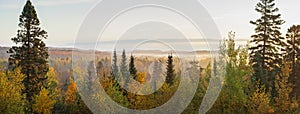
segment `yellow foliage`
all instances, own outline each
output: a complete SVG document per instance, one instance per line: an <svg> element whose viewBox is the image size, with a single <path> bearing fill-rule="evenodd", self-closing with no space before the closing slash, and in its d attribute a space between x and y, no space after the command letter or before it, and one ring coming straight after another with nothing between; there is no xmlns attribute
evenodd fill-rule
<svg viewBox="0 0 300 114"><path fill-rule="evenodd" d="M51 98L50 94L49 96L49 91L47 89L43 88L40 92L38 96L37 94L34 99L35 103L33 105L33 110L38 113L41 114L51 114L52 112L53 107L55 103L55 100Z"/></svg>
<svg viewBox="0 0 300 114"><path fill-rule="evenodd" d="M258 83L256 87L256 90L255 91L250 97L249 111L254 114L258 114L273 113L274 111L274 110L270 105L270 94L268 93L266 93L266 89L264 85L262 87L260 83Z"/></svg>
<svg viewBox="0 0 300 114"><path fill-rule="evenodd" d="M20 69L17 69L13 72L8 72L8 74L5 73L1 71L0 72L0 111L2 113L24 113L23 110L24 104L25 102L23 101L24 95L21 94L22 90L24 87L22 80L24 79L24 75L22 74L21 73Z"/></svg>
<svg viewBox="0 0 300 114"><path fill-rule="evenodd" d="M144 72L138 72L137 75L138 82L142 83L143 85L145 83L146 79L146 73Z"/></svg>
<svg viewBox="0 0 300 114"><path fill-rule="evenodd" d="M290 64L285 62L284 66L283 66L280 74L276 76L275 84L275 88L278 94L275 98L275 105L277 109L277 112L281 113L288 112L295 110L298 106L297 100L292 100L290 99L290 95L293 89L291 83L289 83L289 75L292 70L291 68L290 70Z"/></svg>
<svg viewBox="0 0 300 114"><path fill-rule="evenodd" d="M59 97L58 94L58 81L56 72L54 68L52 67L50 67L48 72L47 73L47 80L45 84L45 89L46 87L49 91L49 95L53 97L53 99L57 99Z"/></svg>
<svg viewBox="0 0 300 114"><path fill-rule="evenodd" d="M70 104L75 104L76 99L77 97L77 93L76 95L77 90L75 82L72 80L71 81L70 85L69 85L67 90L66 93L66 97L65 101Z"/></svg>

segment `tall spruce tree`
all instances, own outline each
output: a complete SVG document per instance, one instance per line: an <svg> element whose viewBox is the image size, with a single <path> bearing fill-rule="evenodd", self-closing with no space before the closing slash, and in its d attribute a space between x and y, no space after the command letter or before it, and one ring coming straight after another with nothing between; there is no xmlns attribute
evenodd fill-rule
<svg viewBox="0 0 300 114"><path fill-rule="evenodd" d="M32 98L36 95L38 95L47 78L46 75L49 69L48 61L47 60L49 56L48 53L48 49L45 44L42 40L47 38L47 32L39 27L40 26L40 22L37 16L35 9L30 0L28 0L25 5L19 19L19 29L16 37L12 38L12 41L18 46L12 46L7 53L11 54L9 58L9 64L10 68L14 69L18 67L21 68L21 72L25 75L25 79L23 81L25 87L23 92L26 96L26 99L28 104L26 109L26 113L33 113L32 108L33 103Z"/></svg>
<svg viewBox="0 0 300 114"><path fill-rule="evenodd" d="M118 73L119 71L117 63L117 58L116 49L114 49L112 63L113 61L112 65L112 69L111 72L113 73L111 73L115 79L118 79Z"/></svg>
<svg viewBox="0 0 300 114"><path fill-rule="evenodd" d="M250 23L256 26L255 30L255 34L251 36L252 38L253 39L249 42L253 45L249 48L251 52L250 55L250 59L252 66L253 64L254 75L256 79L257 80L261 80L262 84L265 84L267 89L272 88L275 90L274 87L274 83L275 77L280 71L279 65L281 64L281 60L282 58L280 53L278 52L282 50L282 43L283 37L281 36L280 27L284 22L281 18L281 14L276 14L280 10L279 9L275 7L275 0L260 0L260 1L256 6L255 10L261 14L261 17L255 21L250 21Z"/></svg>
<svg viewBox="0 0 300 114"><path fill-rule="evenodd" d="M173 61L173 57L172 54L168 56L167 64L166 79L166 83L171 84L169 85L173 85L175 77L175 73Z"/></svg>
<svg viewBox="0 0 300 114"><path fill-rule="evenodd" d="M129 66L129 70L130 74L134 80L137 80L137 72L134 61L135 61L134 58L133 54L132 56L131 54Z"/></svg>
<svg viewBox="0 0 300 114"><path fill-rule="evenodd" d="M287 63L288 62L291 63L291 67L290 78L291 83L294 85L294 89L293 94L299 93L300 91L300 71L298 70L300 67L300 59L299 61L300 55L300 25L294 25L288 29L286 36L286 41L287 45L285 46L286 52L285 58Z"/></svg>
<svg viewBox="0 0 300 114"><path fill-rule="evenodd" d="M86 79L86 83L88 95L91 95L94 91L93 90L94 82L93 77L96 75L95 72L96 74L95 70L94 61L90 61L87 69L87 74L88 74Z"/></svg>
<svg viewBox="0 0 300 114"><path fill-rule="evenodd" d="M113 82L113 86L117 88L118 88L119 91L121 91L120 84L118 83L119 75L119 69L117 63L117 58L116 49L114 49L113 56L111 71L111 75L113 76L110 77Z"/></svg>
<svg viewBox="0 0 300 114"><path fill-rule="evenodd" d="M122 78L125 79L126 82L124 83L127 83L129 79L129 74L127 60L126 56L126 52L127 51L123 50L122 55L120 69L121 75L122 73Z"/></svg>

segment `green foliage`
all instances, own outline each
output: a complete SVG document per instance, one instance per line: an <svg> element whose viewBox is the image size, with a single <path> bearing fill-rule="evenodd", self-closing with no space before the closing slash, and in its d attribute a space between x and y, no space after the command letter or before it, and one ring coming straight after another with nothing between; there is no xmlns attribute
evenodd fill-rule
<svg viewBox="0 0 300 114"><path fill-rule="evenodd" d="M168 56L167 64L166 79L166 83L171 84L169 85L173 85L174 82L173 82L175 78L175 73L173 61L173 56L171 55Z"/></svg>
<svg viewBox="0 0 300 114"><path fill-rule="evenodd" d="M225 54L226 60L226 70L225 79L223 83L223 87L218 99L212 108L209 113L229 113L227 114L234 113L245 113L247 110L246 105L248 102L247 96L244 90L247 86L247 82L243 80L250 72L239 67L239 63L243 63L244 61L248 59L247 56L240 58L237 56L244 53L239 49L236 49L235 44L235 38L234 40L235 35L233 32L229 32L229 37L221 47L226 47L219 50L223 49L225 51L222 51L227 53ZM216 68L216 60L214 63L214 70L218 68ZM213 71L216 73L213 74L217 74L217 71ZM244 67L250 67L245 65ZM209 73L211 72L206 72Z"/></svg>
<svg viewBox="0 0 300 114"><path fill-rule="evenodd" d="M110 72L110 68L109 67L105 67L106 65L101 63L108 63L106 58L105 60L101 60L98 65L100 65L101 66L97 66L99 81L101 84L106 93L110 96L110 98L121 105L125 107L129 107L129 100L128 100L126 95L125 90L122 89L120 85L114 77L110 75L109 70ZM98 102L102 101L111 100L109 99L104 99L103 96L100 96L95 94L93 97L93 99L100 101ZM109 109L109 107L102 107L99 109ZM114 110L111 110L111 112L114 112ZM116 112L114 113L119 113L117 112Z"/></svg>
<svg viewBox="0 0 300 114"><path fill-rule="evenodd" d="M185 114L186 112L187 114L194 113L199 113L199 108L203 98L205 94L205 92L208 86L209 79L211 75L211 68L210 62L205 69L205 74L201 73L201 69L198 61L193 60L193 61L190 62L191 67L187 69L189 69L190 73L188 74L196 76L198 75L199 77L199 81L197 89L195 94L191 102L188 106L184 111L183 113ZM195 81L193 80L188 80L192 82L190 83L195 83Z"/></svg>
<svg viewBox="0 0 300 114"><path fill-rule="evenodd" d="M126 98L128 97L123 95L125 94L121 91L119 90L121 90L120 86L115 85L111 84L113 85L109 86L108 87L106 90L107 94L110 95L111 98L115 101L126 107L130 106L129 105L129 101L128 103L129 100ZM118 82L114 82L112 83L116 83Z"/></svg>
<svg viewBox="0 0 300 114"><path fill-rule="evenodd" d="M124 78L126 82L125 83L127 84L129 80L129 75L130 77L129 73L132 73L128 71L128 66L127 61L126 54L125 50L123 50L122 55L120 67L120 71L122 76L122 78Z"/></svg>
<svg viewBox="0 0 300 114"><path fill-rule="evenodd" d="M250 61L253 66L254 74L256 80L261 80L261 83L266 85L267 90L270 88L274 90L274 83L275 77L280 71L279 65L281 64L281 56L278 52L282 50L282 44L283 46L282 40L285 39L281 36L280 27L283 23L284 25L284 21L280 19L281 15L275 13L279 11L279 9L275 7L275 3L274 0L260 0L256 6L256 11L261 14L261 17L255 21L251 21L250 23L256 26L255 30L255 34L250 37L252 37L250 51L251 51L250 56ZM275 95L274 91L271 95Z"/></svg>
<svg viewBox="0 0 300 114"><path fill-rule="evenodd" d="M136 60L134 58L131 54L129 66L129 70L130 74L134 80L137 80L137 72L134 61Z"/></svg>
<svg viewBox="0 0 300 114"><path fill-rule="evenodd" d="M111 70L112 68L112 73L113 77L119 78L118 77L119 69L118 68L117 61L117 57L116 50L114 50L113 55L112 66Z"/></svg>
<svg viewBox="0 0 300 114"><path fill-rule="evenodd" d="M296 94L300 92L298 86L300 82L299 78L300 59L300 25L295 25L288 29L285 42L281 36L280 27L284 22L281 18L281 14L277 14L278 10L275 6L275 0L259 0L255 10L261 14L260 18L250 23L256 26L255 32L249 45L237 48L235 40L235 32L229 32L228 39L221 42L219 53L219 57L214 57L213 64L209 63L205 69L201 69L201 62L196 60L192 61L183 60L183 62L189 62L189 65L187 74L183 79L179 78L181 73L180 65L182 61L175 59L170 55L166 58L161 58L135 57L131 55L129 65L127 60L125 50L123 50L119 68L116 50L114 50L112 58L106 58L99 61L94 72L94 62L89 62L86 72L79 68L71 69L71 65L72 61L81 60L82 64L86 64L85 58L77 58L73 60L61 58L50 59L51 69L48 65L48 50L45 44L42 40L47 38L47 32L41 29L37 14L31 2L28 0L20 16L19 30L16 37L11 40L18 46L14 46L7 52L11 54L9 58L9 71L6 72L7 68L0 65L0 113L67 113L73 114L80 113L92 113L81 99L75 83L72 78L74 72L78 74L82 73L87 74L87 77L79 75L76 76L77 80L77 84L83 84L92 100L97 102L104 101L113 100L123 106L131 109L144 110L155 108L162 105L172 98L177 89L181 81L188 81L191 85L196 83L190 76L199 76L200 81L196 92L192 100L183 113L199 113L199 108L206 93L209 82L214 78L217 82L213 91L217 90L221 84L223 87L216 102L208 113L226 113L230 114L235 113L252 113L256 114L267 113L299 113L299 108ZM143 90L139 86L129 82L130 75L134 79L143 84L150 78L149 74L153 74L151 78L160 78L163 74L163 67L160 63L166 62L166 82L159 88L156 87L157 83L154 81L154 87L150 87ZM111 99L106 99L102 96L98 95L94 84L99 81L104 89ZM140 93L145 93L153 89L158 91L148 95L138 95L127 91L119 85L124 84L131 90L136 90ZM182 96L177 104L182 105L181 100L186 100L185 92L177 94ZM100 108L99 113L104 109L110 109L110 106L104 107L99 107L88 105L94 108ZM150 64L154 62L153 71L148 71ZM171 107L174 109L168 110L165 113L178 110L178 107ZM193 91L190 87L185 85L185 90L189 91ZM99 80L94 80L94 73L97 73ZM116 82L120 78L126 79L122 82ZM222 67L226 72L225 76L219 74L223 73ZM282 61L282 54L287 61ZM115 113L123 113L117 112L111 111Z"/></svg>
<svg viewBox="0 0 300 114"><path fill-rule="evenodd" d="M286 51L285 55L286 61L291 63L290 81L293 85L293 95L295 95L298 97L300 97L300 94L297 93L300 93L300 79L297 77L300 77L300 71L298 70L300 67L300 59L299 61L300 55L300 25L294 25L288 29L286 36L286 41L287 43L285 47Z"/></svg>
<svg viewBox="0 0 300 114"><path fill-rule="evenodd" d="M49 68L47 58L48 60L48 49L45 44L42 40L47 38L47 32L43 30L39 27L40 23L39 18L38 20L37 14L34 7L30 1L28 0L20 16L19 22L20 21L19 25L20 29L19 29L16 37L12 38L12 41L18 46L14 46L7 52L11 54L9 58L9 64L12 69L19 67L21 71L25 76L25 78L23 81L25 87L23 91L26 95L26 97L28 104L26 109L28 113L32 113L32 100L33 96L39 94L40 91L44 82L47 78L46 74L47 74Z"/></svg>

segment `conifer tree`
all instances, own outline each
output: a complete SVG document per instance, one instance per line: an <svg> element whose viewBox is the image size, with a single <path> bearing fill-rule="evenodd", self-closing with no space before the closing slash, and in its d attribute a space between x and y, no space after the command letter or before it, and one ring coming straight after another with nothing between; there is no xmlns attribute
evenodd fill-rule
<svg viewBox="0 0 300 114"><path fill-rule="evenodd" d="M95 68L94 63L93 61L90 61L87 71L89 72L87 72L88 74L86 82L87 86L87 91L90 96L93 92L93 87L94 83L93 78L95 75L95 70L94 66Z"/></svg>
<svg viewBox="0 0 300 114"><path fill-rule="evenodd" d="M25 79L23 81L25 87L22 93L26 94L27 103L29 103L26 109L26 113L32 113L32 103L33 105L32 98L36 95L38 95L47 78L46 75L49 69L48 61L47 60L49 56L48 53L48 49L45 44L42 40L47 38L47 32L40 27L40 22L37 16L35 9L30 0L27 0L26 4L24 7L19 19L19 29L16 37L12 38L12 41L18 46L14 46L9 49L8 53L10 53L9 62L10 68L13 69L19 67L21 68L21 72L25 75Z"/></svg>
<svg viewBox="0 0 300 114"><path fill-rule="evenodd" d="M122 55L120 69L121 75L122 73L122 78L125 79L125 83L128 83L129 79L129 74L127 61L126 54L125 50L123 50Z"/></svg>
<svg viewBox="0 0 300 114"><path fill-rule="evenodd" d="M113 53L113 58L112 63L113 61L112 66L112 73L113 77L117 79L118 77L118 73L119 71L117 63L117 59L116 48Z"/></svg>
<svg viewBox="0 0 300 114"><path fill-rule="evenodd" d="M137 72L134 62L134 58L131 54L130 60L129 67L130 74L134 80L137 80Z"/></svg>
<svg viewBox="0 0 300 114"><path fill-rule="evenodd" d="M300 68L300 59L299 61L300 55L300 25L293 25L293 26L289 28L286 35L287 45L285 46L286 52L285 58L287 62L290 62L291 64L290 80L293 85L294 85L294 89L293 93L295 94L299 92L300 92L299 84L300 82L300 73L298 69Z"/></svg>
<svg viewBox="0 0 300 114"><path fill-rule="evenodd" d="M121 90L120 87L120 85L117 80L119 79L119 69L117 63L117 58L116 49L114 49L112 63L113 61L111 69L111 75L112 75L111 79L113 83L113 87L114 85L117 89L118 87L119 92Z"/></svg>
<svg viewBox="0 0 300 114"><path fill-rule="evenodd" d="M167 65L166 79L166 83L171 84L169 85L173 85L175 77L175 73L173 61L173 58L172 54L168 56Z"/></svg>
<svg viewBox="0 0 300 114"><path fill-rule="evenodd" d="M284 22L281 18L281 14L276 14L280 10L279 9L275 7L275 0L260 0L260 1L256 6L255 10L261 14L261 17L255 21L250 21L250 23L256 26L255 30L255 34L251 36L253 38L250 42L252 46L248 49L251 51L250 55L250 59L252 66L253 64L254 75L256 78L256 80L261 80L261 83L266 85L266 88L269 89L270 87L274 89L274 83L275 77L280 71L279 65L281 64L281 60L282 58L280 53L278 52L282 50L282 44L283 37L281 36L280 27Z"/></svg>

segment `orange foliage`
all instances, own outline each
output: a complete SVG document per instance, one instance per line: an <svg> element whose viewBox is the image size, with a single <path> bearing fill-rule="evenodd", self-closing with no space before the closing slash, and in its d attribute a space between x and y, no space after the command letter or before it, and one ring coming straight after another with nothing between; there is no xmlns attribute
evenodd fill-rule
<svg viewBox="0 0 300 114"><path fill-rule="evenodd" d="M77 90L75 82L72 80L71 79L71 83L70 83L66 92L66 97L65 102L70 103L70 104L75 103L77 96L76 94Z"/></svg>
<svg viewBox="0 0 300 114"><path fill-rule="evenodd" d="M146 76L147 77L145 72L138 72L137 75L138 82L142 83L143 84L144 84L146 80Z"/></svg>

